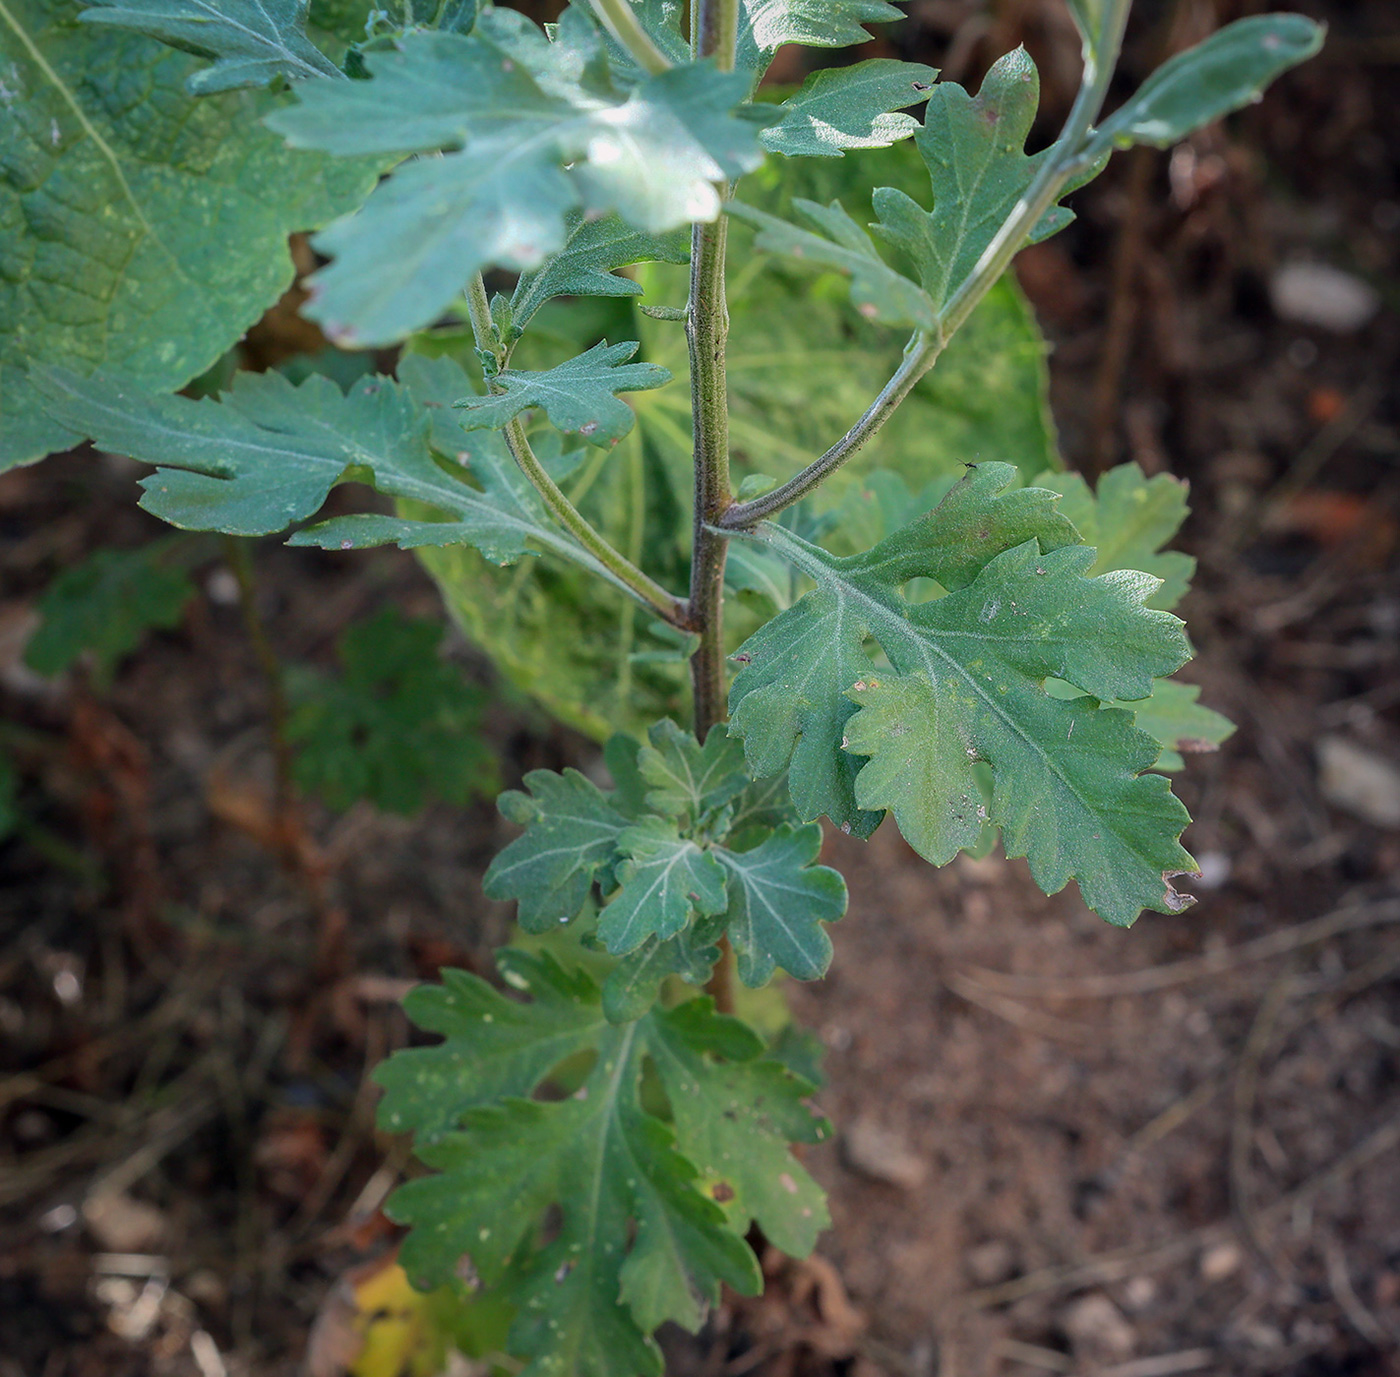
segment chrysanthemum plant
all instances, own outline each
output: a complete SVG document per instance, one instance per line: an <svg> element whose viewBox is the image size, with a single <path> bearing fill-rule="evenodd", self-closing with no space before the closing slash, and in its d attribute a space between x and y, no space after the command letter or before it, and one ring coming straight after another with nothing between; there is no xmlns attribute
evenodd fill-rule
<svg viewBox="0 0 1400 1377"><path fill-rule="evenodd" d="M409 1014L443 1041L397 1054L378 1070L384 1126L413 1133L425 1173L390 1199L414 1284L497 1295L514 1316L506 1346L530 1374L624 1377L661 1372L658 1325L699 1326L724 1285L751 1296L763 1285L753 1240L804 1256L828 1221L822 1193L791 1149L828 1135L794 1060L733 1014L736 988L824 975L847 896L841 876L818 863L822 818L863 839L889 814L912 848L936 866L999 841L1048 894L1075 880L1086 904L1116 926L1189 904L1172 880L1196 869L1179 839L1188 817L1166 777L1176 750L1226 729L1173 675L1191 654L1174 606L1192 572L1185 556L1160 553L1184 513L1181 485L1124 466L1091 490L1030 453L971 453L961 478L919 469L930 430L889 425L1020 250L1072 219L1060 200L1133 143L1164 147L1244 105L1321 43L1319 27L1293 14L1247 17L1173 58L1105 116L1129 0L1069 0L1083 43L1083 82L1058 138L1027 156L1039 81L1024 50L998 60L974 96L925 66L882 58L822 69L781 100L759 85L778 47L847 48L900 12L875 0L575 0L543 30L516 11L460 0L351 15L290 0L115 0L81 11L66 0L0 2L0 329L0 464L24 463L83 439L150 464L142 506L177 527L254 536L294 529L291 544L343 551L391 543L423 552L462 619L529 688L528 664L555 666L549 700L600 737L657 703L674 714L606 742L603 773L534 771L499 806L521 831L489 868L486 894L517 903L521 942L495 959L504 989L455 970L408 996ZM911 333L888 378L843 434L778 481L755 470L788 464L792 432L763 454L731 441L737 395L726 374L730 227L761 273L814 269L810 318L801 290L788 299L798 328L828 328L832 280L847 279L851 331L898 326ZM405 348L391 377L366 372L345 391L328 377L240 373L217 401L174 394L232 344L291 280L287 232L321 227L304 312L343 350ZM923 196L876 188L868 224L838 203L745 195L764 161L827 160L911 139L927 173ZM660 340L684 335L690 399L636 443L635 416L674 377L635 342L575 330L582 352L553 360L561 300L593 297ZM644 475L680 436L694 501L634 501L620 520L588 497L619 464ZM817 416L857 367L817 338L796 382ZM392 498L374 510L315 519L333 486L350 482ZM609 697L566 683L570 664L614 659L622 678ZM866 449L901 471L853 487L843 466ZM663 291L689 261L685 304L633 299ZM476 573L452 590L451 549L466 547Z"/></svg>

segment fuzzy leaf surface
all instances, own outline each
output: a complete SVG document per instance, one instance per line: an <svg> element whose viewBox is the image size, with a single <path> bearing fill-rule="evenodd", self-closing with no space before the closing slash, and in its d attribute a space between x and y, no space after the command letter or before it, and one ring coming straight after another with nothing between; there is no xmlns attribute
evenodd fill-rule
<svg viewBox="0 0 1400 1377"><path fill-rule="evenodd" d="M1171 673L1190 656L1178 620L1142 605L1157 581L1124 570L1088 579L1094 550L1065 542L1062 526L1048 524L1045 548L1036 535L1007 545L991 537L998 511L1010 518L1005 489L1014 475L1008 465L981 465L970 471L945 514L942 507L864 554L839 560L774 526L761 537L817 584L816 588L745 643L748 658L731 691L731 730L754 742L764 765L790 753L794 799L805 813L816 801L836 803L839 823L891 809L910 844L938 865L977 840L983 822L973 764L987 761L996 781L989 821L1001 827L1008 856L1027 856L1036 882L1049 894L1076 878L1087 903L1112 923L1129 924L1145 906L1171 912L1184 905L1165 877L1195 868L1177 839L1188 818L1163 777L1146 775L1160 748L1122 712L1077 706L1046 694L1045 679L1060 678L1100 700L1147 698L1154 678ZM899 589L913 577L931 578L954 591L932 601L909 603ZM843 794L842 757L864 757L850 794ZM863 648L871 635L889 658L892 671L879 670ZM976 576L966 551L969 542L985 542ZM1004 530L1024 533L1024 521L1008 520ZM835 696L857 705L851 720Z"/></svg>
<svg viewBox="0 0 1400 1377"><path fill-rule="evenodd" d="M738 958L738 972L743 983L753 989L767 984L777 966L803 981L824 977L831 961L832 945L823 925L841 918L846 909L848 892L838 871L814 864L821 847L821 828L815 824L799 827L781 826L751 851L715 850L714 855L729 873L728 935Z"/></svg>
<svg viewBox="0 0 1400 1377"><path fill-rule="evenodd" d="M599 915L598 937L612 954L625 956L653 935L661 941L679 934L696 914L719 914L726 906L725 874L712 852L701 848L695 841L680 834L674 823L653 816L625 829L618 837L618 848L624 858L617 872L621 886Z"/></svg>
<svg viewBox="0 0 1400 1377"><path fill-rule="evenodd" d="M756 247L802 260L805 266L834 268L851 279L851 296L866 319L889 325L911 325L930 330L936 328L934 305L919 285L891 268L879 255L865 230L836 202L824 206L802 199L794 200L794 208L820 231L810 231L738 201L727 207L728 213L758 228Z"/></svg>
<svg viewBox="0 0 1400 1377"><path fill-rule="evenodd" d="M0 471L81 439L47 414L29 379L35 365L56 364L83 375L104 367L156 392L180 387L212 365L285 290L295 273L286 243L290 232L318 227L358 205L374 184L376 168L362 159L339 161L290 150L256 122L266 99L236 93L196 102L184 85L196 64L188 57L140 36L74 23L80 6L67 0L7 0L0 12L0 65L7 94L0 104L0 234L4 244L0 294Z"/></svg>
<svg viewBox="0 0 1400 1377"><path fill-rule="evenodd" d="M567 973L550 958L506 952L500 964L508 984L532 996L527 1004L503 997L475 977L453 972L442 992L414 991L409 1010L448 1037L443 1045L398 1054L375 1073L388 1092L381 1113L386 1127L420 1126L419 1153L439 1173L398 1190L388 1206L392 1217L413 1226L401 1258L411 1278L429 1284L451 1277L465 1254L488 1290L509 1274L520 1308L507 1345L532 1374L629 1377L663 1370L649 1331L668 1318L695 1330L722 1281L749 1295L761 1285L756 1261L741 1238L750 1217L796 1246L816 1231L801 1212L822 1220L820 1195L808 1200L810 1180L786 1150L787 1141L813 1141L827 1130L801 1104L811 1087L762 1055L762 1042L744 1025L714 1013L705 999L615 1028L603 1016L598 987L587 975ZM575 1095L548 1103L528 1098L556 1065L586 1048L597 1058ZM686 1101L686 1113L667 1123L645 1108L640 1092L643 1059L650 1057L671 1105ZM561 1211L557 1234L541 1245L537 1226L551 1208ZM765 1098L734 1116L736 1096L756 1090ZM757 1180L759 1164L773 1180Z"/></svg>
<svg viewBox="0 0 1400 1377"><path fill-rule="evenodd" d="M1320 51L1326 28L1298 13L1278 13L1246 17L1224 27L1196 46L1174 56L1155 71L1131 98L1099 126L1095 144L1104 148L1139 143L1167 149L1195 129L1253 102L1275 78Z"/></svg>
<svg viewBox="0 0 1400 1377"><path fill-rule="evenodd" d="M371 81L304 83L297 88L301 103L269 121L296 146L335 152L441 153L406 163L378 188L361 212L329 228L315 243L336 260L312 279L315 296L307 311L340 343L388 344L434 321L474 272L493 266L529 272L566 244L568 212L617 213L633 227L655 235L719 213L718 184L757 166L762 158L758 129L777 115L770 108L739 107L747 93L747 77L704 63L682 63L660 74L614 85L601 40L590 20L571 7L551 42L526 18L510 10L486 10L471 34L408 33L394 51L366 55Z"/></svg>
<svg viewBox="0 0 1400 1377"><path fill-rule="evenodd" d="M617 275L614 269L643 261L659 261L677 264L689 262L690 235L682 229L656 235L636 229L615 215L589 221L575 214L564 246L535 271L522 274L511 297L510 314L513 332L518 335L544 303L562 296L634 296L642 293L641 286L629 277Z"/></svg>
<svg viewBox="0 0 1400 1377"><path fill-rule="evenodd" d="M867 24L894 21L903 18L903 12L885 0L741 0L736 62L741 70L762 72L776 49L787 44L824 48L836 48L859 45L869 41L870 35L862 26Z"/></svg>
<svg viewBox="0 0 1400 1377"><path fill-rule="evenodd" d="M55 367L36 371L34 380L55 420L106 448L157 466L157 472L143 480L142 506L174 526L249 536L276 533L315 514L334 485L349 476L363 477L383 493L425 504L448 519L428 520L373 514L338 517L296 532L289 544L337 549L364 548L393 542L402 546L471 544L496 563L509 563L543 548L609 578L603 567L556 526L496 436L470 437L458 427L453 453L482 484L478 489L446 472L433 458L428 439L449 423L440 414L471 385L452 361L406 360L402 371L416 383L413 389L381 377L365 377L344 394L332 380L313 374L297 386L279 374L236 373L231 390L218 401L156 395L99 374L85 380Z"/></svg>
<svg viewBox="0 0 1400 1377"><path fill-rule="evenodd" d="M494 858L486 874L483 889L489 898L519 900L519 922L529 932L543 932L578 915L598 874L614 863L622 835L631 820L612 806L608 796L578 771L570 769L560 774L544 770L531 771L523 780L529 793L509 791L497 803L504 817L527 830Z"/></svg>
<svg viewBox="0 0 1400 1377"><path fill-rule="evenodd" d="M780 104L781 120L761 133L761 141L766 149L789 156L838 157L851 148L887 147L916 133L920 121L902 111L925 100L938 74L936 69L920 64L888 59L871 59L846 67L822 69L809 75L800 90Z"/></svg>
<svg viewBox="0 0 1400 1377"><path fill-rule="evenodd" d="M212 60L212 65L195 72L187 79L186 87L193 96L208 95L243 87L265 86L279 78L294 82L314 77L344 79L341 70L306 37L307 0L155 0L100 0L79 17L86 23L125 29L156 39L189 53Z"/></svg>
<svg viewBox="0 0 1400 1377"><path fill-rule="evenodd" d="M721 727L710 731L703 746L667 718L650 729L647 744L641 748L637 760L640 775L649 787L644 802L656 812L673 817L685 816L696 823L706 814L729 803L746 789L750 782L745 770L743 746Z"/></svg>
<svg viewBox="0 0 1400 1377"><path fill-rule="evenodd" d="M652 390L673 380L670 371L651 363L628 363L639 347L637 341L608 345L603 341L581 355L544 372L503 371L491 380L499 391L489 396L472 396L458 402L464 429L500 429L528 408L541 407L560 431L581 434L590 444L607 449L631 430L635 420L632 409L616 395L621 392Z"/></svg>

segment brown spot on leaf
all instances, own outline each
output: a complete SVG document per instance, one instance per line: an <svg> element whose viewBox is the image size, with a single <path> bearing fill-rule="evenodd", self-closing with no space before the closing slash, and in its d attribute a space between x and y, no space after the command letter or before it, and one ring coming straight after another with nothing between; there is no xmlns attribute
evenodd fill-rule
<svg viewBox="0 0 1400 1377"><path fill-rule="evenodd" d="M712 1198L717 1202L723 1204L733 1200L737 1194L734 1189L727 1181L718 1181L712 1186L711 1191Z"/></svg>

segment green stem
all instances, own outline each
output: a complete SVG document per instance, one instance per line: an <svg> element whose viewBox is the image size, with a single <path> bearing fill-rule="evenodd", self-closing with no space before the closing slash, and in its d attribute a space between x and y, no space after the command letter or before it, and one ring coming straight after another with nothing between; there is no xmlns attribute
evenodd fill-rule
<svg viewBox="0 0 1400 1377"><path fill-rule="evenodd" d="M692 267L687 322L690 361L694 442L694 525L689 610L691 624L701 640L691 660L694 724L697 738L703 741L711 727L724 719L723 582L728 539L716 528L732 502L729 472L728 406L725 361L728 319L724 277L727 220L724 216L712 223L693 226Z"/></svg>
<svg viewBox="0 0 1400 1377"><path fill-rule="evenodd" d="M505 427L503 434L511 456L562 526L650 611L668 623L684 630L690 627L687 605L652 579L617 550L585 519L542 466L530 445L522 423L516 417ZM470 317L478 349L494 356L499 361L503 355L491 318L483 278L477 272L469 282L467 295Z"/></svg>
<svg viewBox="0 0 1400 1377"><path fill-rule="evenodd" d="M648 74L657 75L667 70L673 65L639 22L628 0L592 0L592 6L598 18L614 38Z"/></svg>
<svg viewBox="0 0 1400 1377"><path fill-rule="evenodd" d="M719 70L732 71L735 64L740 0L693 0L696 6L692 35L692 53L698 58L713 58Z"/></svg>
<svg viewBox="0 0 1400 1377"><path fill-rule="evenodd" d="M939 309L936 334L916 333L909 342L898 369L869 408L843 438L782 486L751 501L730 506L719 523L725 531L748 529L804 497L852 457L879 430L917 382L931 368L947 342L1008 267L1043 215L1057 200L1069 179L1085 170L1092 126L1101 110L1118 56L1132 0L1109 0L1098 54L1086 50L1083 78L1076 100L1052 152L970 273Z"/></svg>

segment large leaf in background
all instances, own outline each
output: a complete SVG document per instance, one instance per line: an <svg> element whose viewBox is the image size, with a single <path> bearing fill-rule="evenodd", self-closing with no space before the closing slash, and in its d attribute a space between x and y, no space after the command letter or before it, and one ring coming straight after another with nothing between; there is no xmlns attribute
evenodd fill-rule
<svg viewBox="0 0 1400 1377"><path fill-rule="evenodd" d="M441 1173L401 1187L388 1207L394 1218L414 1226L401 1253L408 1274L420 1283L447 1280L466 1255L488 1291L508 1274L523 1279L524 1299L507 1345L514 1355L534 1359L526 1372L573 1372L583 1377L629 1377L663 1370L649 1331L668 1318L695 1330L722 1281L749 1295L762 1284L757 1264L742 1239L751 1218L795 1254L809 1251L827 1218L820 1191L787 1149L789 1141L816 1142L828 1131L801 1103L812 1087L764 1056L762 1043L747 1027L699 1000L615 1028L604 1019L598 987L585 975L565 972L549 957L506 951L497 958L509 985L532 996L521 1004L462 972L445 973L445 987L414 992L408 1011L447 1039L441 1045L397 1054L374 1073L386 1091L380 1119L388 1129L417 1129L419 1154ZM555 1066L583 1049L597 1058L575 1095L547 1102L531 1099ZM649 1110L640 1093L645 1058L649 1058L673 1112L669 1122ZM551 1207L559 1209L559 1228L541 1245L538 1226Z"/></svg>
<svg viewBox="0 0 1400 1377"><path fill-rule="evenodd" d="M7 94L0 109L0 471L75 442L73 434L45 413L25 369L51 362L84 374L102 366L155 391L178 388L211 366L282 293L294 277L286 240L292 231L317 227L359 204L374 183L375 168L362 159L338 160L292 151L256 122L267 98L233 94L196 101L184 89L195 62L157 42L75 23L79 6L63 0L7 0L0 12L0 65Z"/></svg>
<svg viewBox="0 0 1400 1377"><path fill-rule="evenodd" d="M312 278L313 297L306 310L340 343L387 344L429 324L455 299L473 273L491 266L530 271L566 242L568 211L615 212L634 227L655 235L720 213L718 184L754 168L762 159L758 130L777 116L771 107L743 106L748 80L705 63L688 63L615 87L597 29L578 9L568 9L550 42L524 15L489 8L470 35L419 32L406 34L392 51L367 54L370 81L301 83L298 103L268 121L296 146L343 154L442 153L403 164L354 216L336 223L315 241L335 262Z"/></svg>
<svg viewBox="0 0 1400 1377"><path fill-rule="evenodd" d="M816 588L744 643L744 664L731 689L731 731L744 737L755 772L771 773L788 764L793 797L806 818L821 809L848 826L884 808L893 811L906 840L938 865L979 838L985 816L973 765L990 764L995 784L989 821L1001 827L1007 855L1028 857L1033 878L1049 894L1075 878L1087 903L1111 923L1130 924L1144 907L1176 912L1189 901L1170 887L1170 876L1195 869L1177 840L1188 816L1161 775L1145 775L1161 749L1125 712L1056 699L1043 689L1046 678L1063 679L1097 700L1146 699L1155 678L1171 673L1190 656L1178 619L1142 606L1157 581L1124 570L1086 579L1095 551L1067 540L1065 523L1036 490L1006 491L1016 472L1006 464L976 467L937 511L860 555L839 559L771 525L756 534L815 582ZM943 597L911 604L900 591L913 578L933 579L950 591ZM879 668L864 647L873 636L892 669ZM851 790L841 761L865 756Z"/></svg>
<svg viewBox="0 0 1400 1377"><path fill-rule="evenodd" d="M342 78L341 71L306 36L307 0L174 0L97 0L97 4L80 15L84 23L123 28L160 40L172 46L213 60L213 65L191 74L185 85L192 95L207 95L247 86L265 86L279 78L293 81L316 77Z"/></svg>
<svg viewBox="0 0 1400 1377"><path fill-rule="evenodd" d="M596 581L547 560L513 571L497 571L470 549L420 551L456 619L511 680L571 724L602 741L619 726L636 731L660 716L683 714L687 692L683 645ZM850 311L846 280L834 272L819 277L749 251L751 231L737 223L731 229L729 372L732 446L736 471L786 477L843 434L899 363L905 334L870 323ZM914 495L892 502L893 527L927 510L971 460L1011 459L1028 475L1060 466L1048 405L1045 345L1024 299L1009 278L996 286L877 438L815 496L817 513L844 508L838 541L864 538L865 475L882 467L903 475ZM612 454L593 454L561 484L592 522L651 574L675 589L685 587L690 495L690 409L685 334L680 324L639 317L630 300L544 304L516 348L512 366L541 370L604 336L641 338L639 357L670 369L676 382L629 398L638 424ZM772 160L742 184L746 199L766 210L784 214L794 196L867 204L874 181L926 192L929 174L908 141L875 154L852 151L843 158ZM645 304L676 305L685 302L685 270L652 262L632 272ZM758 625L755 612L732 600L728 616L731 649ZM450 415L437 443L449 455L467 440ZM453 346L424 337L417 348L455 347L470 358L469 338ZM748 550L732 560L737 588Z"/></svg>

